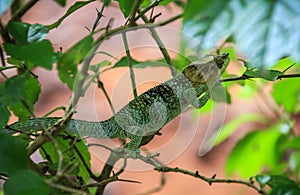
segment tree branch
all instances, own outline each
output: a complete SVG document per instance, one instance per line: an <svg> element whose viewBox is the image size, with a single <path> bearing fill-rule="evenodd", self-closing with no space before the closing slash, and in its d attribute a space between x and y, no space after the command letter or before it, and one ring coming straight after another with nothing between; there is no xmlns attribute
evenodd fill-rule
<svg viewBox="0 0 300 195"><path fill-rule="evenodd" d="M126 34L127 33L123 31L122 33L122 37L124 45L127 58L127 61L129 68L131 81L133 93L134 94L134 98L136 98L138 96L136 86L135 78L133 69L132 60L130 53L130 51L128 45Z"/></svg>
<svg viewBox="0 0 300 195"><path fill-rule="evenodd" d="M121 159L124 155L124 153L116 150L114 150L114 151L110 153L110 155L103 168L101 173L97 179L96 181L102 182L100 186L99 184L96 192L96 195L102 195L107 184L113 181L116 181L113 179L109 179L112 171L116 162Z"/></svg>
<svg viewBox="0 0 300 195"><path fill-rule="evenodd" d="M255 185L254 185L252 181L248 181L229 179L216 179L216 174L209 178L201 175L200 176L199 171L193 172L183 169L177 167L173 168L169 167L158 167L154 169L158 171L159 172L173 172L185 174L202 180L206 182L210 185L211 185L214 183L233 183L238 184L245 185L255 190L260 194L267 194L267 193Z"/></svg>
<svg viewBox="0 0 300 195"><path fill-rule="evenodd" d="M261 78L259 77L249 76L244 74L243 75L236 77L221 79L220 82L229 82L234 81L245 80L255 78ZM280 75L274 80L280 80L286 78L300 78L300 74L287 74L285 75Z"/></svg>
<svg viewBox="0 0 300 195"><path fill-rule="evenodd" d="M177 70L175 69L170 56L165 46L160 38L160 37L156 31L153 27L149 27L149 29L151 33L153 38L156 42L164 57L167 63L168 64L172 74L172 76L176 76L177 74ZM152 23L149 20L145 15L141 15L142 18L145 23L147 24Z"/></svg>
<svg viewBox="0 0 300 195"><path fill-rule="evenodd" d="M135 16L139 8L142 1L143 0L136 0L136 1L132 10L132 13L131 11L129 22L130 20L129 26L135 26L137 19L136 20Z"/></svg>

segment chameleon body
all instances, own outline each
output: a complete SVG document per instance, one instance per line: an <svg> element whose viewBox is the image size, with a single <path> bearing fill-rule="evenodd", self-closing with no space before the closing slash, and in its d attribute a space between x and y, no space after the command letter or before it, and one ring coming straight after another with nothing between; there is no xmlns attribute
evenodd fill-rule
<svg viewBox="0 0 300 195"><path fill-rule="evenodd" d="M128 152L135 153L141 144L143 137L151 135L157 132L165 125L181 113L190 105L196 108L200 108L210 99L210 88L216 84L229 63L229 56L227 52L223 54L214 56L213 59L206 62L194 62L185 68L182 73L167 81L146 91L131 101L118 112L108 120L97 122L71 119L66 129L68 131L80 134L80 135L98 138L114 138L118 137L125 138L130 138L130 142L127 146ZM52 126L61 118L55 117L30 119L25 123L17 122L3 129L2 132L13 133L12 129L24 131L33 130L41 130Z"/></svg>

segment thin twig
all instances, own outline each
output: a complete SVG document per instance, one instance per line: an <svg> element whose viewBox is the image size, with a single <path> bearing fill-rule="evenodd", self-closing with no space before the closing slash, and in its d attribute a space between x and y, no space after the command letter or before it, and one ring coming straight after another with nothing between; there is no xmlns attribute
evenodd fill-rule
<svg viewBox="0 0 300 195"><path fill-rule="evenodd" d="M52 135L47 131L45 131L48 137L52 143L58 155L58 165L57 169L56 174L53 178L50 179L55 182L57 181L63 176L64 172L63 165L63 161L64 159L63 154L61 150L58 145L57 140L52 137Z"/></svg>
<svg viewBox="0 0 300 195"><path fill-rule="evenodd" d="M116 152L114 150L104 145L95 143L91 143L93 144L88 144L87 147L91 147L95 146L104 148L105 149L110 151L111 152Z"/></svg>
<svg viewBox="0 0 300 195"><path fill-rule="evenodd" d="M166 181L166 178L165 173L161 173L161 178L160 182L158 186L153 188L149 190L139 194L140 195L148 195L161 191L165 185Z"/></svg>
<svg viewBox="0 0 300 195"><path fill-rule="evenodd" d="M62 106L55 108L49 112L44 115L43 117L48 117L53 113L57 111L62 110L64 111L66 108L65 106Z"/></svg>
<svg viewBox="0 0 300 195"><path fill-rule="evenodd" d="M123 173L127 165L127 159L128 158L124 157L123 165L122 166L117 173L114 173L114 176L118 176L122 173Z"/></svg>
<svg viewBox="0 0 300 195"><path fill-rule="evenodd" d="M139 184L142 182L131 180L121 179L115 176L111 176L113 177L109 177L109 178L99 182L95 183L88 184L82 187L89 188L94 187L98 187L98 188L102 186L106 186L108 184L112 182L119 181L127 182L132 183L139 183ZM95 193L98 194L98 193L99 192Z"/></svg>
<svg viewBox="0 0 300 195"><path fill-rule="evenodd" d="M116 151L119 149L117 149L113 151L115 152L111 152L109 157L106 162L106 163L103 168L101 173L99 176L96 181L100 182L104 182L99 186L97 188L96 195L102 195L104 192L105 187L109 182L116 181L113 179L109 179L114 177L110 177L110 175L113 169L116 162L121 159L124 155L124 154Z"/></svg>
<svg viewBox="0 0 300 195"><path fill-rule="evenodd" d="M136 21L137 21L135 18L135 16L139 8L142 1L143 0L136 0L136 1L132 10L132 13L131 11L129 22L130 20L129 26L134 26L136 25Z"/></svg>
<svg viewBox="0 0 300 195"><path fill-rule="evenodd" d="M48 181L47 183L49 183L47 184L54 188L62 190L66 192L69 192L73 194L85 195L89 195L90 193L76 189L68 187L61 185L55 184L51 182Z"/></svg>
<svg viewBox="0 0 300 195"><path fill-rule="evenodd" d="M30 169L34 171L39 174L39 175L44 176L44 172L43 169L34 162L33 162L31 158L28 158L27 163Z"/></svg>
<svg viewBox="0 0 300 195"><path fill-rule="evenodd" d="M81 153L81 152L76 145L77 142L76 137L75 137L73 141L72 146L71 146L75 151L83 164L83 165L91 178L95 180L96 180L96 177L91 170L88 164L85 160L82 154Z"/></svg>
<svg viewBox="0 0 300 195"><path fill-rule="evenodd" d="M1 58L1 60L4 67L5 65L5 61L4 63L2 59L4 59L3 51L0 45L0 50L1 54L0 52ZM4 71L0 71L0 73L5 79L9 79L8 78L3 72ZM11 66L7 67L6 68L5 66L6 70L11 68L11 67ZM18 66L13 66L12 68L16 68Z"/></svg>
<svg viewBox="0 0 300 195"><path fill-rule="evenodd" d="M55 137L61 132L65 129L69 122L71 118L73 113L71 112L67 114L52 127L48 130L49 134L50 134L54 137ZM30 155L32 154L45 143L49 141L49 138L48 133L46 134L42 134L36 139L27 147L28 155Z"/></svg>
<svg viewBox="0 0 300 195"><path fill-rule="evenodd" d="M300 78L300 74L288 74L284 75L278 76L277 80L279 80L283 78Z"/></svg>
<svg viewBox="0 0 300 195"><path fill-rule="evenodd" d="M11 19L9 20L15 20L16 18L20 18L31 8L40 0L31 0L29 1L25 4L18 10L14 13L13 12Z"/></svg>
<svg viewBox="0 0 300 195"><path fill-rule="evenodd" d="M12 15L10 19L11 21L15 21L22 17L26 12L36 4L39 0L30 0L26 3L16 11L17 12L12 13ZM7 25L3 27L1 23L1 35L3 39L7 42L12 42L12 41L8 33L8 25Z"/></svg>
<svg viewBox="0 0 300 195"><path fill-rule="evenodd" d="M177 167L173 168L169 167L159 167L154 169L160 172L173 172L180 173L192 176L196 178L198 178L206 182L210 185L212 185L212 183L234 183L248 186L248 187L252 188L258 192L260 194L265 194L267 193L252 183L252 181L247 181L231 179L215 179L216 175L214 175L211 177L206 177L202 175L200 175L198 171L194 172L193 172L183 169Z"/></svg>
<svg viewBox="0 0 300 195"><path fill-rule="evenodd" d="M148 153L150 152L146 151L148 155L146 156L144 156L140 154L138 154L138 158L146 163L151 165L155 167L161 167L164 165L156 159L153 159L159 155L160 154L150 154ZM161 178L160 182L158 186L154 188L140 194L138 195L147 195L152 194L161 190L162 190L166 182L166 180L165 173L161 173Z"/></svg>
<svg viewBox="0 0 300 195"><path fill-rule="evenodd" d="M11 14L12 13L14 13L22 7L23 1L24 0L14 0L10 7ZM20 22L21 20L21 18L20 17L16 17L14 21Z"/></svg>
<svg viewBox="0 0 300 195"><path fill-rule="evenodd" d="M132 59L131 57L129 48L127 39L126 34L127 33L123 31L122 33L122 37L126 53L127 58L127 62L129 67L131 82L134 96L135 99L138 96L136 86L135 77L132 63Z"/></svg>
<svg viewBox="0 0 300 195"><path fill-rule="evenodd" d="M91 34L94 34L95 30L97 27L101 18L103 17L103 12L105 7L105 3L103 3L100 11L97 10L97 17L93 25L91 32Z"/></svg>
<svg viewBox="0 0 300 195"><path fill-rule="evenodd" d="M156 42L164 57L167 63L168 64L171 71L173 77L177 75L177 70L175 69L170 56L165 46L160 38L160 37L156 31L153 27L149 27L149 29L151 33L153 38ZM151 23L148 18L144 15L141 15L141 17L146 24L149 23Z"/></svg>
<svg viewBox="0 0 300 195"><path fill-rule="evenodd" d="M108 30L101 34L95 41L95 45L96 45L109 38L110 37L123 31L128 32L126 31L130 31L138 29L146 29L158 27L166 25L180 18L181 17L176 16L173 18L171 18L164 21L153 24L154 23L141 24L136 27L121 26L110 30Z"/></svg>
<svg viewBox="0 0 300 195"><path fill-rule="evenodd" d="M153 3L149 5L149 6L142 10L143 11L138 12L138 14L135 18L135 21L137 21L140 17L144 15L150 10L159 5L159 3L160 3L165 0L156 0L154 1L153 2Z"/></svg>
<svg viewBox="0 0 300 195"><path fill-rule="evenodd" d="M183 13L176 15L164 21L159 23L160 26L165 26L165 25L170 23L181 18L182 18L183 14Z"/></svg>
<svg viewBox="0 0 300 195"><path fill-rule="evenodd" d="M158 162L159 161L153 159L153 158L158 156L158 154L154 155L154 156L152 155L144 156L139 153L137 154L137 158L148 164L149 164L157 168L157 167L161 167L162 165L162 164Z"/></svg>
<svg viewBox="0 0 300 195"><path fill-rule="evenodd" d="M103 82L98 79L97 84L98 88L100 88L103 92L106 98L113 113L114 116L116 112L115 111L114 107L110 98L104 86Z"/></svg>
<svg viewBox="0 0 300 195"><path fill-rule="evenodd" d="M0 31L2 39L6 42L12 42L12 39L11 39L7 30L7 26L3 26L2 22L1 21L0 19Z"/></svg>
<svg viewBox="0 0 300 195"><path fill-rule="evenodd" d="M8 180L8 176L1 173L0 174L0 180L4 180L4 181Z"/></svg>
<svg viewBox="0 0 300 195"><path fill-rule="evenodd" d="M4 54L4 52L2 48L2 44L0 44L0 55L1 63L3 67L6 66Z"/></svg>
<svg viewBox="0 0 300 195"><path fill-rule="evenodd" d="M255 78L261 78L259 77L249 76L244 74L243 75L236 77L221 79L220 82L227 82L234 81L245 80ZM300 78L300 74L287 74L285 75L280 75L274 80L280 80L284 78Z"/></svg>

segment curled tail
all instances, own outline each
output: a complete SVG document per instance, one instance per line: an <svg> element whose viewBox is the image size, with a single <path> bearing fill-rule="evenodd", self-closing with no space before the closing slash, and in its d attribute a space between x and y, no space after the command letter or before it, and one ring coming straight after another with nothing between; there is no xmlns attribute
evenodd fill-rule
<svg viewBox="0 0 300 195"><path fill-rule="evenodd" d="M99 122L94 122L79 120L71 119L68 126L67 126L66 130L70 132L77 133L82 136L85 136L99 138L110 138L121 137L120 133L122 130L117 123L113 117L105 121ZM61 118L57 117L51 117L47 118L30 119L25 123L21 122L17 122L12 124L5 128L0 130L2 132L8 134L12 134L19 131L31 131L29 130L36 131L46 129L56 124Z"/></svg>

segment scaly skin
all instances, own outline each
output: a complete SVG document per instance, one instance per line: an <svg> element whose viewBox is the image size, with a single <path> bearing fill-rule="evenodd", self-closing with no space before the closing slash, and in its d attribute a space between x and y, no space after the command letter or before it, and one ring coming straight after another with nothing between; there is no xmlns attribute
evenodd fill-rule
<svg viewBox="0 0 300 195"><path fill-rule="evenodd" d="M127 146L129 156L135 158L136 154L144 136L152 135L157 132L170 121L180 114L190 105L196 108L201 108L209 99L209 92L213 86L217 83L221 75L227 67L229 62L228 52L220 55L214 56L213 60L206 62L194 62L185 68L182 73L171 79L143 93L130 102L117 113L109 119L101 122L94 122L72 119L66 129L68 131L80 134L80 135L98 138L130 138L130 142ZM8 127L1 130L0 132L13 133L13 129L24 131L45 129L54 125L60 118L54 117L47 118L29 119L26 124L19 122L14 123Z"/></svg>

